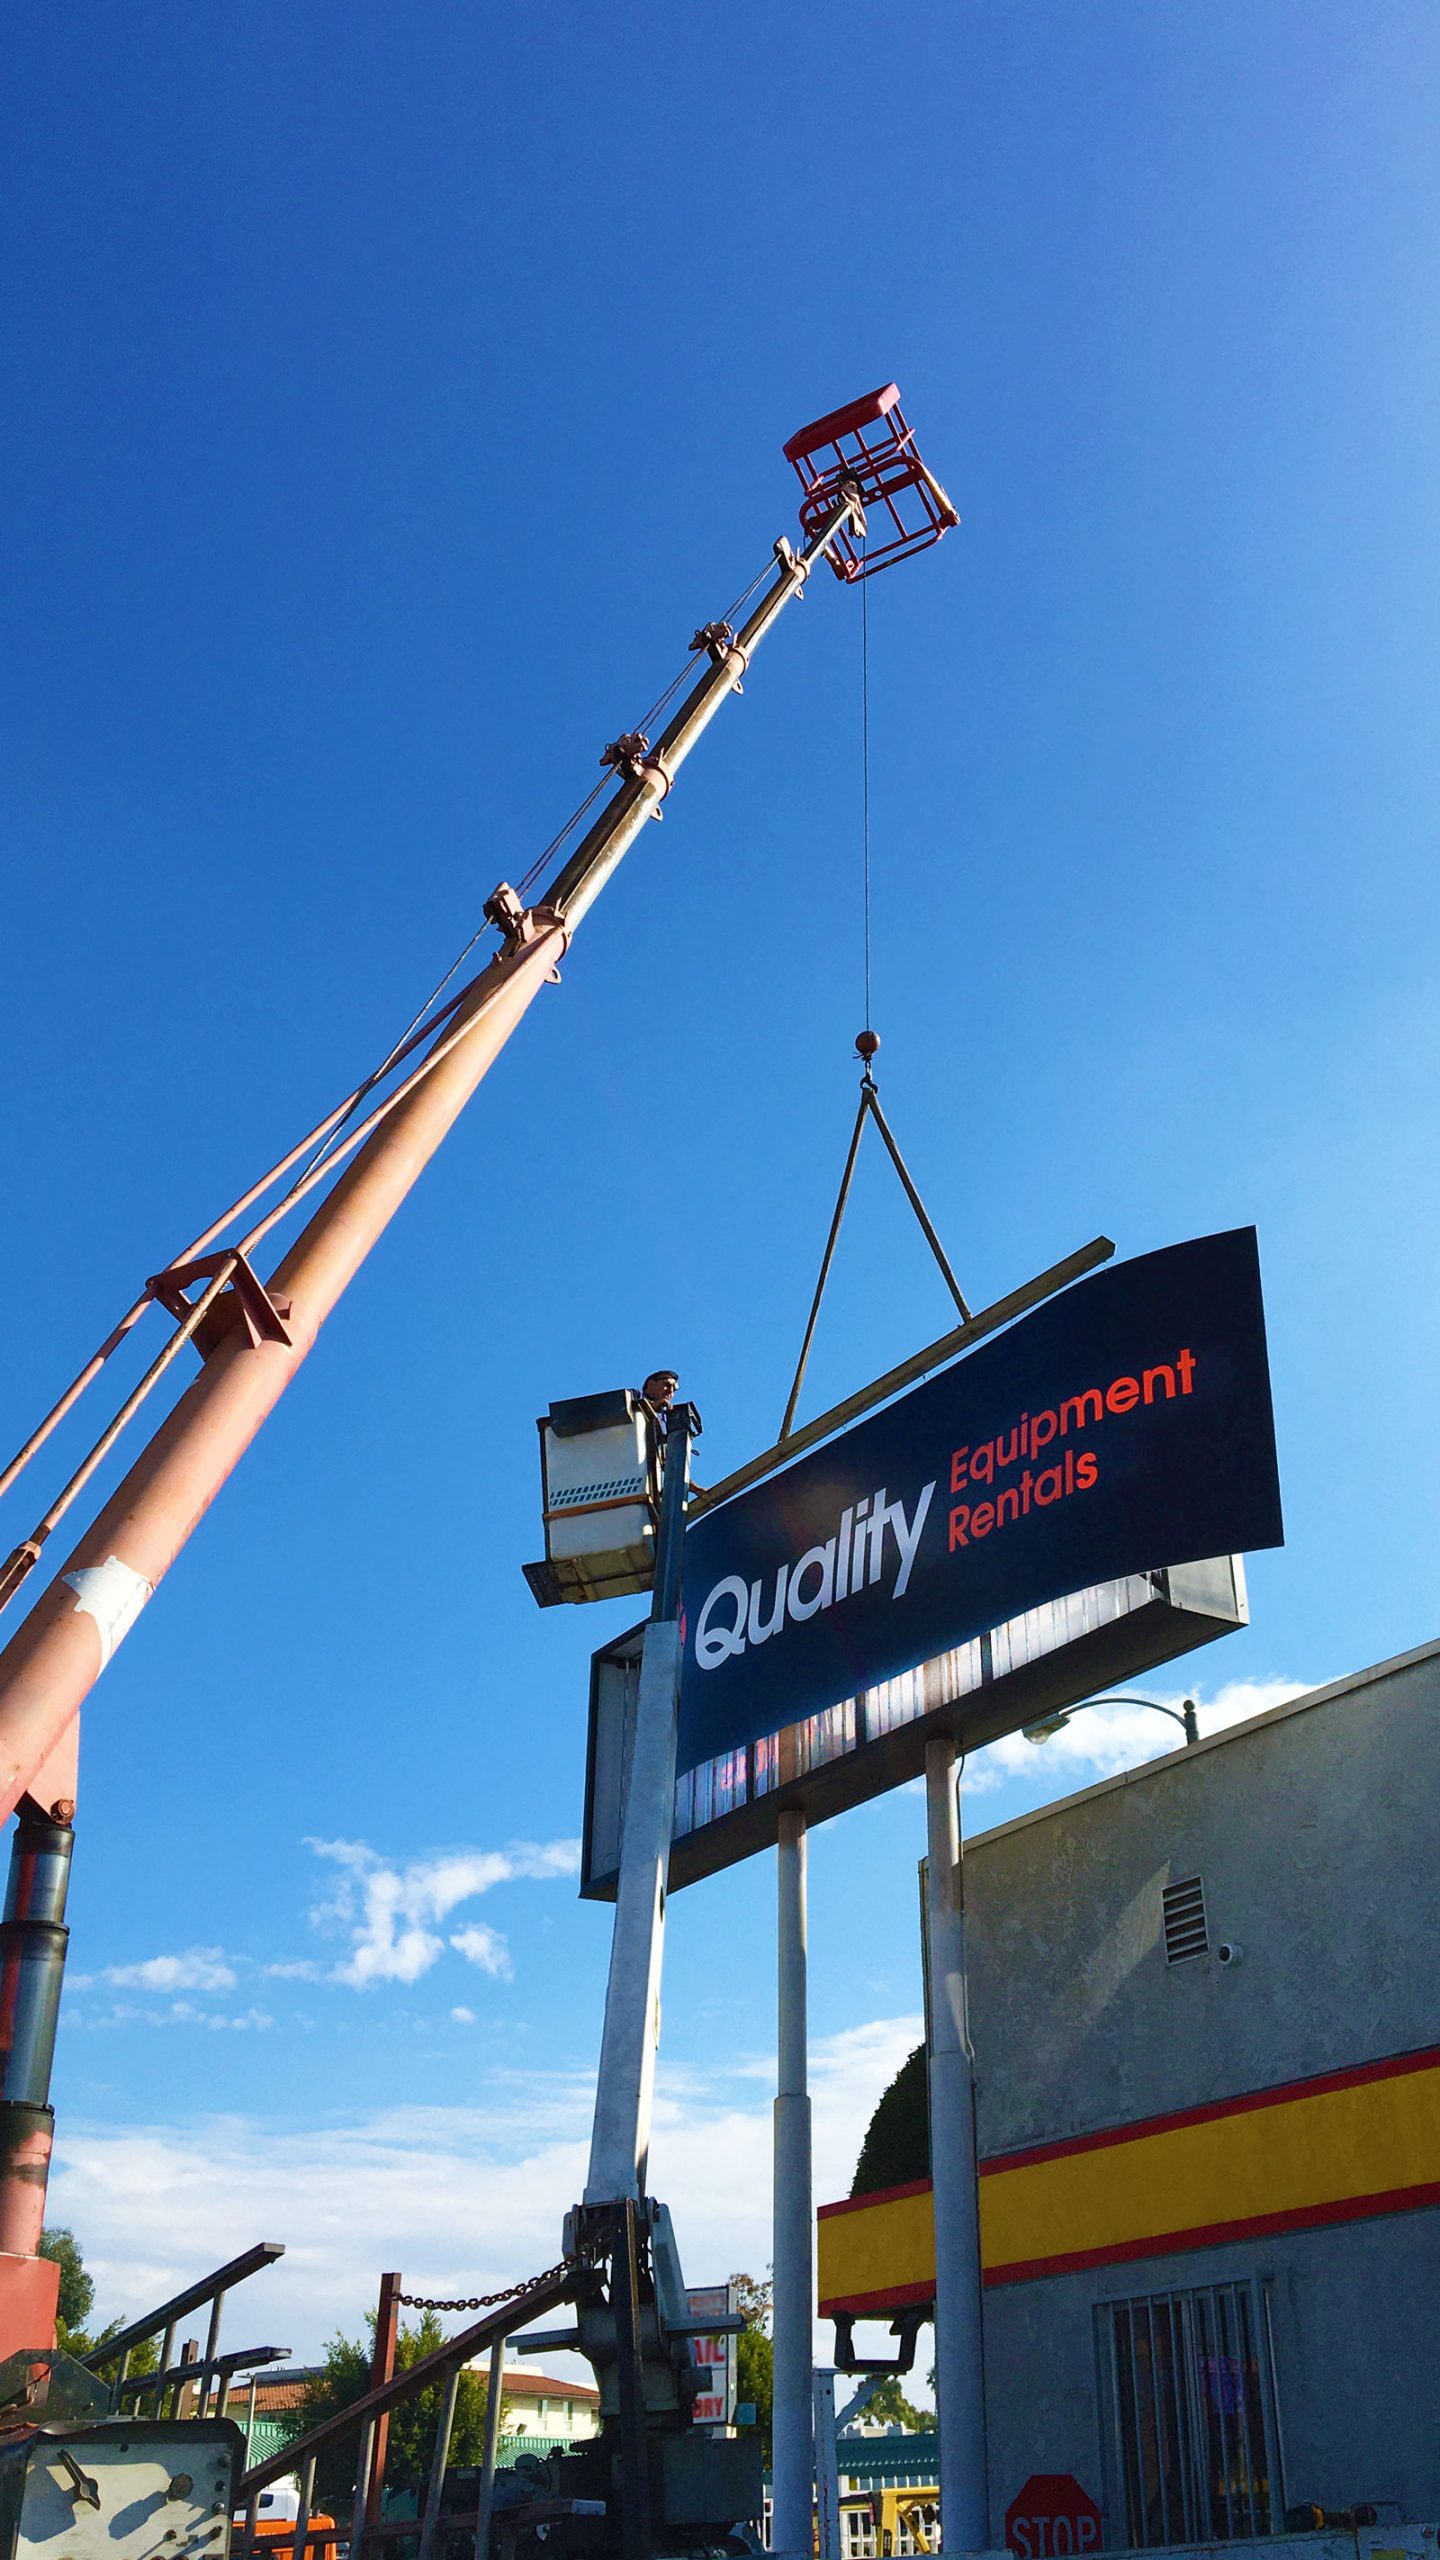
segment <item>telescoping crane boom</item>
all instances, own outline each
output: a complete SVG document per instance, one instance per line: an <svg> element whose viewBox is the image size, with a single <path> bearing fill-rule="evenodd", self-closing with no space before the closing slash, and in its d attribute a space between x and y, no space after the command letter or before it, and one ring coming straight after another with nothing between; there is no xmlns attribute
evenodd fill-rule
<svg viewBox="0 0 1440 2560"><path fill-rule="evenodd" d="M658 816L680 766L724 701L738 689L755 650L821 558L850 582L935 541L958 517L918 455L893 384L803 429L784 448L802 480L801 547L777 540L774 572L740 628L710 622L695 635L696 677L654 744L637 731L604 751L616 781L607 804L534 905L502 882L484 909L501 945L470 983L389 1060L390 1088L353 1127L353 1111L380 1080L374 1078L290 1154L267 1182L289 1172L318 1136L329 1149L239 1241L218 1242L267 1186L261 1184L156 1277L0 1479L4 1493L152 1301L176 1321L159 1357L56 1501L0 1569L1 1607L36 1567L53 1531L149 1391L190 1341L202 1365L34 1603L0 1656L0 1815L20 1811L0 1946L0 2354L37 2344L37 2308L52 2270L36 2264L52 2135L49 2083L65 1945L64 1907L72 1841L76 1720L83 1701L307 1355L331 1311L541 988L554 979L575 930L648 820ZM268 1279L260 1280L251 1257L276 1221L331 1176L350 1157Z"/></svg>

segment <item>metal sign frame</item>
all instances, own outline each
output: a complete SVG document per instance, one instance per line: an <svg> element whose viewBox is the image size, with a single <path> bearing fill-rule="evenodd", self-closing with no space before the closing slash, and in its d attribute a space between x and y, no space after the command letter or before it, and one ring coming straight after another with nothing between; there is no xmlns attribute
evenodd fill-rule
<svg viewBox="0 0 1440 2560"><path fill-rule="evenodd" d="M1044 1605L885 1683L679 1779L668 1875L671 1893L777 1843L781 1813L798 1810L812 1826L923 1774L927 1742L944 1737L970 1752L1063 1707L1100 1693L1248 1623L1243 1561L1229 1555L1124 1578ZM592 1656L581 1879L582 1898L612 1901L643 1627L637 1626Z"/></svg>

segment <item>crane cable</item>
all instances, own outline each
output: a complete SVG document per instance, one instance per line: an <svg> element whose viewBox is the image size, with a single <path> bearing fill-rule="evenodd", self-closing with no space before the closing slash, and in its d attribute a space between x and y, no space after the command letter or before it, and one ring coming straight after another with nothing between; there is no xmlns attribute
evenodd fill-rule
<svg viewBox="0 0 1440 2560"><path fill-rule="evenodd" d="M861 589L861 760L862 930L864 1025L854 1051L861 1064L861 1087L859 1103L797 1363L778 1437L781 1444L790 1436L847 1203L867 1117L874 1120L913 1211L963 1321L968 1323L971 1312L881 1107L872 1063L881 1043L872 1023L872 891L870 785L869 631L866 536L861 533L858 577Z"/></svg>
<svg viewBox="0 0 1440 2560"><path fill-rule="evenodd" d="M863 923L864 1026L866 1035L872 1035L871 990L871 881L868 579L865 573L866 537L861 535L861 718Z"/></svg>

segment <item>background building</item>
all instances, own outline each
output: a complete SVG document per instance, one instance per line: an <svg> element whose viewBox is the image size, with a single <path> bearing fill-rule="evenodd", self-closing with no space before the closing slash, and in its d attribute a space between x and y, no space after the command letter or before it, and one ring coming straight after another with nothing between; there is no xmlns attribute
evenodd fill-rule
<svg viewBox="0 0 1440 2560"><path fill-rule="evenodd" d="M599 2393L592 2385L541 2373L522 2363L504 2371L502 2390L506 2420L500 2458L508 2459L521 2450L544 2454L597 2432ZM255 2376L253 2398L248 2382L235 2390L227 2412L248 2434L247 2460L259 2462L280 2449L298 2428L300 2405L310 2384L319 2377L320 2367L290 2367ZM478 2360L475 2370L488 2370L488 2357Z"/></svg>
<svg viewBox="0 0 1440 2560"><path fill-rule="evenodd" d="M599 2392L593 2385L536 2372L532 2366L520 2364L504 2370L502 2389L506 2415L504 2444L517 2450L544 2450L594 2435L598 2429ZM476 2370L488 2367L488 2358L478 2362Z"/></svg>
<svg viewBox="0 0 1440 2560"><path fill-rule="evenodd" d="M1440 1798L1440 1646L1433 1643L979 1837L967 1849L965 1873L979 2136L992 2532L1031 2474L1072 2474L1099 2504L1107 2546L1184 2542L1278 2529L1288 2507L1375 2504L1381 2517L1440 2517L1440 1870L1434 1809ZM887 2190L820 2209L820 2309L875 2317L931 2298L933 2261L923 2116L915 2149Z"/></svg>

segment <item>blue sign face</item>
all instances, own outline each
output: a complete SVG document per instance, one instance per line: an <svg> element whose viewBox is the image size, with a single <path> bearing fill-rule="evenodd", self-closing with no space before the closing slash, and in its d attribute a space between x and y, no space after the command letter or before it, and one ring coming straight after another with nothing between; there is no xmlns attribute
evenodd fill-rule
<svg viewBox="0 0 1440 2560"><path fill-rule="evenodd" d="M1248 1227L1155 1252L1091 1276L791 1469L698 1519L685 1533L685 1641L678 1766L681 1773L865 1690L1050 1599L1134 1572L1283 1543L1256 1236Z"/></svg>

